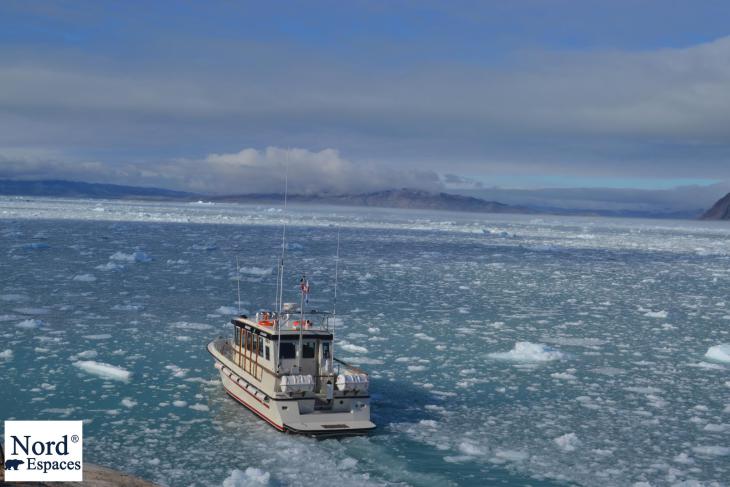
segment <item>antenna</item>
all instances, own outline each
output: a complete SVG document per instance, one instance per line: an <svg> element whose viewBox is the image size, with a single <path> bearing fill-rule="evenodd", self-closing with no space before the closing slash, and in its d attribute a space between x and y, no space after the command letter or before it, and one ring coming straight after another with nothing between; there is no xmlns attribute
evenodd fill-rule
<svg viewBox="0 0 730 487"><path fill-rule="evenodd" d="M284 262L286 250L286 224L287 222L286 217L288 190L288 173L289 151L288 148L286 153L285 174L285 181L284 204L283 210L284 214L284 218L282 234L282 252L280 262L280 271L278 276L279 280L277 284L278 291L277 302L277 310L279 315L281 314L283 307L283 291L284 269Z"/></svg>
<svg viewBox="0 0 730 487"><path fill-rule="evenodd" d="M278 335L280 335L283 304L283 291L284 269L284 262L286 250L286 217L288 186L288 172L289 150L287 147L285 166L285 183L283 215L282 244L282 249L277 276L277 289L276 304L277 308L276 323L276 330ZM279 373L280 357L280 345L281 341L277 340L274 350L275 354L276 372Z"/></svg>
<svg viewBox="0 0 730 487"><path fill-rule="evenodd" d="M336 318L337 290L338 280L339 250L340 252L340 230L338 226L337 235L337 245L336 249L335 270L334 298L333 301L332 326L332 340L331 351L332 359L331 361L333 369L334 367L335 338Z"/></svg>
<svg viewBox="0 0 730 487"><path fill-rule="evenodd" d="M239 260L237 255L236 257L236 271L237 283L238 305L238 313L240 316L241 312L241 305L240 284L240 275Z"/></svg>

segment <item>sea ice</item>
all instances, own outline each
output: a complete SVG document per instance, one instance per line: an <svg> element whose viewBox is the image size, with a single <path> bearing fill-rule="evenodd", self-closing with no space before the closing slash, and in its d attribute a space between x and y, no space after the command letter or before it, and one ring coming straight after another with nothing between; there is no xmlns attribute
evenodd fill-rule
<svg viewBox="0 0 730 487"><path fill-rule="evenodd" d="M88 274L81 274L75 275L72 279L73 281L84 282L93 282L97 280L97 279L94 275L90 274L86 273Z"/></svg>
<svg viewBox="0 0 730 487"><path fill-rule="evenodd" d="M725 343L710 347L705 354L705 358L715 361L720 362L726 363L730 363L730 343Z"/></svg>
<svg viewBox="0 0 730 487"><path fill-rule="evenodd" d="M113 336L110 334L94 334L92 335L83 335L83 339L84 338L88 340L104 340L109 339Z"/></svg>
<svg viewBox="0 0 730 487"><path fill-rule="evenodd" d="M546 345L538 343L526 342L516 342L512 350L505 352L496 352L488 354L489 357L496 359L517 362L545 362L564 359L565 355L561 352Z"/></svg>
<svg viewBox="0 0 730 487"><path fill-rule="evenodd" d="M580 442L576 434L572 432L571 433L567 433L558 437L554 438L554 442L557 444L560 449L566 452L570 452L575 450L579 446Z"/></svg>
<svg viewBox="0 0 730 487"><path fill-rule="evenodd" d="M121 404L125 407L130 409L137 405L137 402L133 400L130 398L124 398L123 400L122 398Z"/></svg>
<svg viewBox="0 0 730 487"><path fill-rule="evenodd" d="M344 342L341 343L337 346L342 349L351 353L366 354L368 353L368 349L364 347Z"/></svg>
<svg viewBox="0 0 730 487"><path fill-rule="evenodd" d="M215 310L216 315L217 314L224 315L237 315L239 312L238 308L233 306L221 306ZM245 310L241 310L242 313L245 313Z"/></svg>
<svg viewBox="0 0 730 487"><path fill-rule="evenodd" d="M3 350L5 351L0 352L0 359L9 360L11 360L13 357L13 351L9 349Z"/></svg>
<svg viewBox="0 0 730 487"><path fill-rule="evenodd" d="M101 362L91 361L77 361L72 364L78 368L88 373L105 379L109 379L121 381L128 381L131 375L131 373L123 368Z"/></svg>
<svg viewBox="0 0 730 487"><path fill-rule="evenodd" d="M710 445L702 445L691 448L697 455L707 456L725 456L730 455L730 447Z"/></svg>
<svg viewBox="0 0 730 487"><path fill-rule="evenodd" d="M245 472L235 468L228 477L223 482L222 487L249 487L253 485L268 485L270 480L270 475L269 473L254 467L247 467Z"/></svg>
<svg viewBox="0 0 730 487"><path fill-rule="evenodd" d="M240 273L250 275L262 277L263 276L267 276L272 274L272 268L250 267L240 267L239 270Z"/></svg>
<svg viewBox="0 0 730 487"><path fill-rule="evenodd" d="M644 315L644 316L652 318L659 318L664 319L668 317L668 312L664 310L659 310L661 311L647 311Z"/></svg>
<svg viewBox="0 0 730 487"><path fill-rule="evenodd" d="M214 327L207 324L201 323L197 323L181 321L182 322L177 322L172 324L171 326L179 329L199 331L212 329Z"/></svg>
<svg viewBox="0 0 730 487"><path fill-rule="evenodd" d="M134 253L128 254L121 252L117 252L113 254L108 258L111 260L134 263L135 262L145 263L146 262L150 262L154 259L144 252L140 251L135 251Z"/></svg>
<svg viewBox="0 0 730 487"><path fill-rule="evenodd" d="M39 327L43 325L45 323L41 320L35 319L27 319L17 324L16 327L24 329L34 329Z"/></svg>
<svg viewBox="0 0 730 487"><path fill-rule="evenodd" d="M124 269L124 266L120 264L110 261L105 264L99 265L95 267L96 270L105 271L116 271Z"/></svg>

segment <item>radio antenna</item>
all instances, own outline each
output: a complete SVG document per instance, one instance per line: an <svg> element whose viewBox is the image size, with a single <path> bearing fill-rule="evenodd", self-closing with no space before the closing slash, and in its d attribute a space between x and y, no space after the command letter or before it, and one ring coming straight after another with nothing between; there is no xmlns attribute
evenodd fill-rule
<svg viewBox="0 0 730 487"><path fill-rule="evenodd" d="M237 255L236 257L236 277L237 285L238 307L238 313L240 316L241 312L241 305L240 284L240 276L239 259Z"/></svg>

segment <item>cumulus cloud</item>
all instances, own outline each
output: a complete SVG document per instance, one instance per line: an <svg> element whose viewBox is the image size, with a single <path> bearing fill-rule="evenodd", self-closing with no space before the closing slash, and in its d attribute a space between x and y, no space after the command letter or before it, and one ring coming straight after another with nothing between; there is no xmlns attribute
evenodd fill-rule
<svg viewBox="0 0 730 487"><path fill-rule="evenodd" d="M277 150L237 150L242 147L304 147L317 149L292 156L292 176L308 191L316 187L331 191L349 190L355 183L374 188L393 178L403 186L432 186L432 172L477 175L488 181L490 173L713 178L730 178L730 36L686 47L638 51L578 50L508 52L509 63L440 59L430 64L404 54L403 63L361 64L334 55L322 56L292 44L262 44L179 38L185 62L150 51L143 60L118 63L96 56L45 49L0 50L0 147L26 147L59 152L59 157L29 159L25 168L7 157L0 162L5 173L38 173L41 166L69 178L81 174L114 176L116 182L140 183L209 191L224 185L250 184L272 191L282 171ZM211 55L218 61L207 69L191 69L188 58L205 59ZM327 146L338 148L352 160L347 160ZM332 178L325 184L316 178Z"/></svg>
<svg viewBox="0 0 730 487"><path fill-rule="evenodd" d="M78 179L87 181L148 186L158 186L207 194L226 194L279 193L283 191L285 177L288 177L289 191L294 194L351 194L403 187L433 190L441 189L442 184L436 172L410 169L399 169L371 163L355 163L343 157L334 148L315 151L298 148L287 149L275 147L269 147L263 150L249 148L233 153L213 153L199 159L178 159L155 162L108 164L99 162L63 161L43 153L36 154L19 151L4 155L0 152L0 178L27 179Z"/></svg>

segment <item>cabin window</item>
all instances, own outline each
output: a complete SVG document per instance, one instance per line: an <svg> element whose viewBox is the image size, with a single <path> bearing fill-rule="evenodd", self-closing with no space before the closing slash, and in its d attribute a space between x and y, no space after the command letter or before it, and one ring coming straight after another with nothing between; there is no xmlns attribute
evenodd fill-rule
<svg viewBox="0 0 730 487"><path fill-rule="evenodd" d="M314 342L304 342L302 352L303 350L303 358L314 358L315 356L315 346Z"/></svg>
<svg viewBox="0 0 730 487"><path fill-rule="evenodd" d="M270 360L270 347L267 345L265 348L265 358L266 360Z"/></svg>
<svg viewBox="0 0 730 487"><path fill-rule="evenodd" d="M280 359L292 359L296 358L296 348L294 343L288 342L280 342Z"/></svg>
<svg viewBox="0 0 730 487"><path fill-rule="evenodd" d="M323 350L322 355L324 360L326 360L330 359L331 350L330 346L330 342L323 342Z"/></svg>
<svg viewBox="0 0 730 487"><path fill-rule="evenodd" d="M246 344L246 349L249 351L253 350L252 349L253 338L253 334L252 333L248 333L247 335Z"/></svg>
<svg viewBox="0 0 730 487"><path fill-rule="evenodd" d="M263 337L260 337L259 335L258 339L257 352L259 356L263 356L263 347L264 341Z"/></svg>

